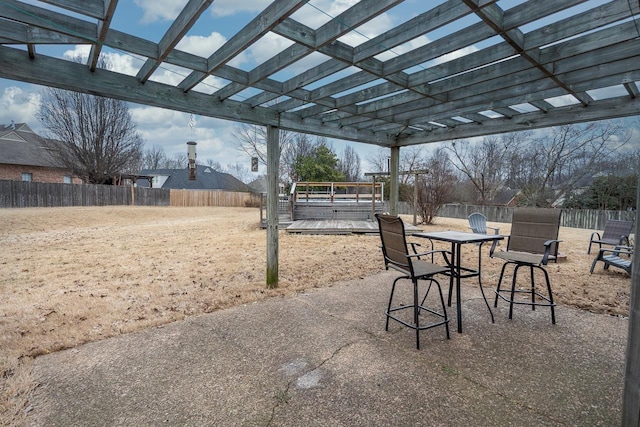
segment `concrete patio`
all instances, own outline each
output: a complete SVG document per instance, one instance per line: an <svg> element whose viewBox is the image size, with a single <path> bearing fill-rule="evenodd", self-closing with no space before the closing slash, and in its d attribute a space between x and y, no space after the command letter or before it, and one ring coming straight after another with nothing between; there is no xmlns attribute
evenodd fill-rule
<svg viewBox="0 0 640 427"><path fill-rule="evenodd" d="M415 335L411 330L392 323L389 333L384 331L384 310L394 273L385 273L296 295L232 308L37 358L33 377L40 385L30 401L29 426L146 425L345 426L362 425L618 425L620 420L628 319L589 313L565 306L556 307L558 323L552 326L548 310L516 306L513 320L508 319L508 306L500 301L493 325L474 281L463 284L463 334L455 333L455 309L450 307L451 339L447 340L442 327L421 332L421 350L415 350Z"/></svg>

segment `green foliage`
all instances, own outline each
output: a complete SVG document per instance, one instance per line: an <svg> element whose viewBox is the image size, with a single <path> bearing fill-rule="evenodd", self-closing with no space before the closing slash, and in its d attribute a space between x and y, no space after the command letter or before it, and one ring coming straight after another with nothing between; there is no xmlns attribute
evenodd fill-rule
<svg viewBox="0 0 640 427"><path fill-rule="evenodd" d="M584 193L580 194L571 194L564 206L570 208L577 208L603 210L624 210L636 207L637 188L638 176L635 174L621 177L612 175L598 177Z"/></svg>
<svg viewBox="0 0 640 427"><path fill-rule="evenodd" d="M303 155L297 158L294 165L295 173L299 181L332 182L340 182L345 180L344 176L338 169L338 159L336 154L327 146L321 143L310 155Z"/></svg>

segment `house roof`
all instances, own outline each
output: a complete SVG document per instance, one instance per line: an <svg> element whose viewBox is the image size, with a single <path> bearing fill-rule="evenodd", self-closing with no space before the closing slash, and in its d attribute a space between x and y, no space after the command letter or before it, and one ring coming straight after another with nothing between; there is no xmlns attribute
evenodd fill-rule
<svg viewBox="0 0 640 427"><path fill-rule="evenodd" d="M248 186L257 192L262 193L266 193L267 191L267 182L266 177L261 177L254 180L248 184Z"/></svg>
<svg viewBox="0 0 640 427"><path fill-rule="evenodd" d="M17 123L8 125L0 125L0 164L4 164L47 167L56 167L43 144L43 140L25 123Z"/></svg>
<svg viewBox="0 0 640 427"><path fill-rule="evenodd" d="M224 173L216 171L210 167L203 165L196 165L196 180L189 180L189 173L188 168L180 169L144 169L140 171L140 175L156 176L169 176L162 186L162 188L177 189L201 189L249 192L250 188L245 184L228 173ZM143 180L139 180L138 185L144 186Z"/></svg>

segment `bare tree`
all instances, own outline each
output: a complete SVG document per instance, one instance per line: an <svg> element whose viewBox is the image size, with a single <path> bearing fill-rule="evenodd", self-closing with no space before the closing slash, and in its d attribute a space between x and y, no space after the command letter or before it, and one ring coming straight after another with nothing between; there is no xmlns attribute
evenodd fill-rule
<svg viewBox="0 0 640 427"><path fill-rule="evenodd" d="M142 154L143 140L137 131L126 102L92 95L52 88L43 89L42 100L37 116L47 131L49 151L55 161L89 183L106 183L117 174L137 172Z"/></svg>
<svg viewBox="0 0 640 427"><path fill-rule="evenodd" d="M262 165L267 165L267 131L266 127L262 126L246 124L238 124L233 127L235 143L237 149L245 153L250 157L257 157ZM279 129L279 144L281 152L284 152L295 136L293 132Z"/></svg>
<svg viewBox="0 0 640 427"><path fill-rule="evenodd" d="M280 130L279 134L280 160L280 167L279 174L280 181L290 183L299 179L296 175L294 166L300 157L312 155L318 147L322 145L329 146L326 138ZM266 165L266 127L244 124L234 125L234 136L236 147L241 151L245 152L251 157L257 157L262 164Z"/></svg>
<svg viewBox="0 0 640 427"><path fill-rule="evenodd" d="M388 172L389 165L390 153L389 149L379 147L377 150L371 151L367 157L367 161L372 165L374 170L368 172L377 173L384 172Z"/></svg>
<svg viewBox="0 0 640 427"><path fill-rule="evenodd" d="M483 204L490 202L503 187L512 171L513 159L520 149L530 134L526 132L504 134L499 137L488 137L476 144L472 144L467 141L452 141L447 148L453 154L453 164L473 185L477 193L476 203Z"/></svg>
<svg viewBox="0 0 640 427"><path fill-rule="evenodd" d="M520 204L538 206L547 206L554 200L565 195L587 176L591 176L619 149L629 140L629 133L623 130L619 123L611 121L589 123L581 125L569 125L552 128L551 132L537 139L512 162L520 166L520 171L516 176L516 183L521 191Z"/></svg>
<svg viewBox="0 0 640 427"><path fill-rule="evenodd" d="M431 224L436 216L439 209L446 203L451 202L451 197L456 187L457 179L453 166L444 148L439 148L424 162L424 166L428 171L428 175L422 175L418 180L418 212L424 223Z"/></svg>
<svg viewBox="0 0 640 427"><path fill-rule="evenodd" d="M145 150L142 156L141 169L161 169L166 167L167 159L166 153L162 147L158 145L154 145L150 148Z"/></svg>
<svg viewBox="0 0 640 427"><path fill-rule="evenodd" d="M399 184L409 184L413 178L411 172L422 169L424 165L423 152L420 147L409 147L400 150L400 160L399 169L401 173L399 177ZM389 149L381 148L373 152L367 157L367 161L373 165L376 170L374 172L388 172L390 159L390 154Z"/></svg>
<svg viewBox="0 0 640 427"><path fill-rule="evenodd" d="M207 159L206 161L206 165L212 169L219 172L224 172L224 169L220 163L211 159Z"/></svg>
<svg viewBox="0 0 640 427"><path fill-rule="evenodd" d="M251 181L252 175L247 166L241 163L237 162L237 163L227 165L226 169L221 172L225 172L233 176L240 181L246 184Z"/></svg>
<svg viewBox="0 0 640 427"><path fill-rule="evenodd" d="M172 157L167 159L166 166L167 169L182 169L187 168L188 164L188 157L187 153L177 153Z"/></svg>
<svg viewBox="0 0 640 427"><path fill-rule="evenodd" d="M361 163L360 158L356 151L350 146L346 146L344 150L341 158L339 159L338 166L339 171L343 174L347 182L356 182L360 180L361 174Z"/></svg>

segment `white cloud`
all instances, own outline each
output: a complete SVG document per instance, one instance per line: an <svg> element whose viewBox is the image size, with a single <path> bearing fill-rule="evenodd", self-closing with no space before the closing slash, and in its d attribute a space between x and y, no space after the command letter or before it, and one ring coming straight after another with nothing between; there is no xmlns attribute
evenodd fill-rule
<svg viewBox="0 0 640 427"><path fill-rule="evenodd" d="M257 64L261 64L284 50L294 43L289 40L273 33L268 33L260 39L246 50L247 59L251 58Z"/></svg>
<svg viewBox="0 0 640 427"><path fill-rule="evenodd" d="M158 21L166 21L175 19L188 1L186 0L134 0L134 3L143 10L143 16L141 22L144 23L152 23Z"/></svg>
<svg viewBox="0 0 640 427"><path fill-rule="evenodd" d="M189 125L190 114L160 108L137 105L132 107L130 111L140 133L145 141L145 147L149 148L155 145L160 145L169 157L186 153L186 142L191 141L197 142L197 148L198 162L204 164L209 159L216 161L224 166L238 162L245 162L249 165L248 156L236 149L233 143L233 122L201 116L195 116L195 125L192 129Z"/></svg>
<svg viewBox="0 0 640 427"><path fill-rule="evenodd" d="M307 4L304 5L292 15L292 18L314 29L316 29L326 23L333 17L337 16L358 2L360 0L313 0L313 5Z"/></svg>
<svg viewBox="0 0 640 427"><path fill-rule="evenodd" d="M186 36L179 42L176 48L183 51L206 58L210 56L227 42L227 39L221 34L217 32L212 32L207 36L202 36L198 35ZM239 67L248 60L246 52L242 52L235 56L228 64L235 67Z"/></svg>
<svg viewBox="0 0 640 427"><path fill-rule="evenodd" d="M217 32L211 32L209 36L202 36L196 35L183 37L176 47L177 49L207 58L216 50L222 46L227 40L224 36Z"/></svg>
<svg viewBox="0 0 640 427"><path fill-rule="evenodd" d="M272 0L249 0L251 1L243 0L215 0L211 7L212 16L219 17L229 16L241 13L250 13L259 12L265 9L268 5L272 3Z"/></svg>
<svg viewBox="0 0 640 427"><path fill-rule="evenodd" d="M27 123L31 128L35 130L39 129L39 122L35 116L39 108L41 98L39 93L26 91L19 87L13 86L7 86L0 95L0 126L10 124L12 120L16 123Z"/></svg>
<svg viewBox="0 0 640 427"><path fill-rule="evenodd" d="M139 69L143 64L142 60L137 59L130 55L119 54L118 52L103 51L100 56L105 59L108 65L110 70L127 75L136 75ZM79 59L85 64L87 60L90 52L90 46L86 45L76 45L73 50L67 50L62 54L65 59L74 61Z"/></svg>

